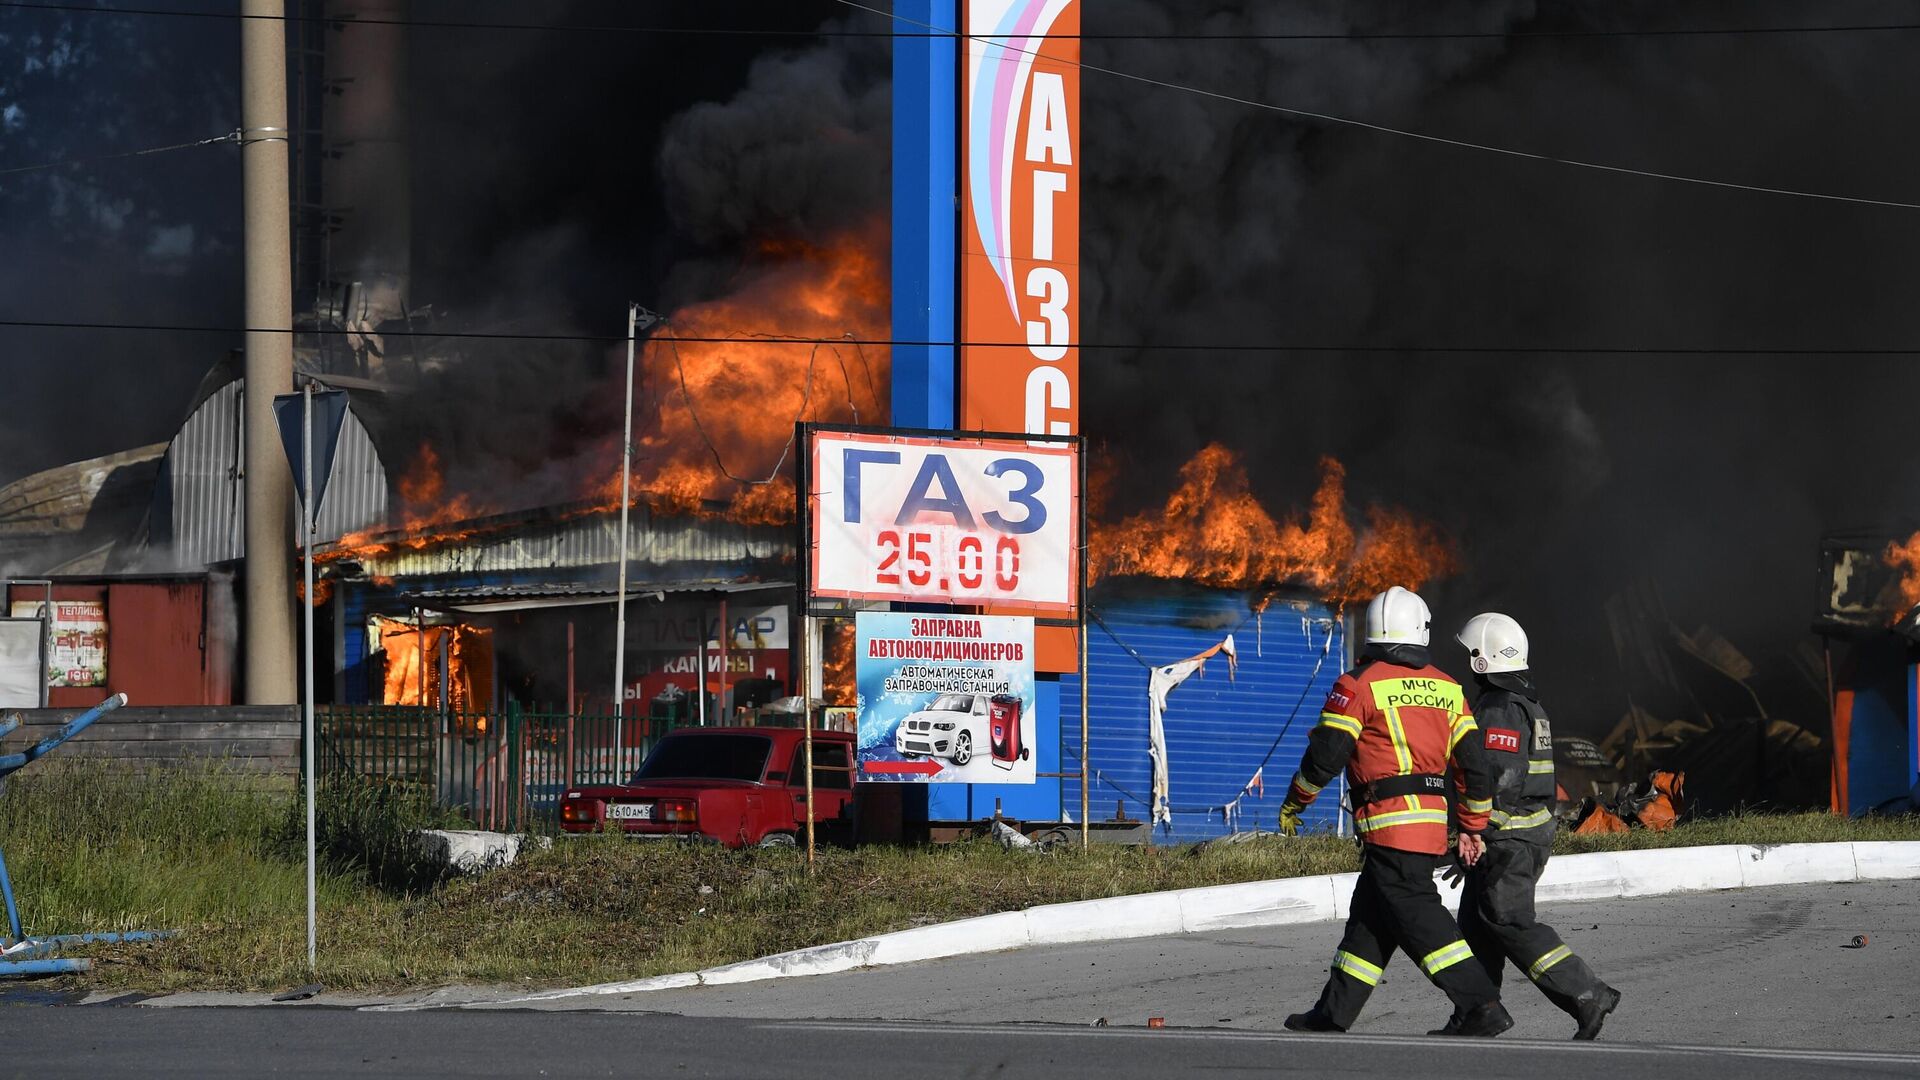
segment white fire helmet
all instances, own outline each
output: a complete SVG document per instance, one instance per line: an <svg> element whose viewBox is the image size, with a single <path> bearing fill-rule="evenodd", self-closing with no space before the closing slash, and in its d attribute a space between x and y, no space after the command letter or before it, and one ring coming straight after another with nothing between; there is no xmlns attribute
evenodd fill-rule
<svg viewBox="0 0 1920 1080"><path fill-rule="evenodd" d="M1473 671L1483 674L1526 670L1529 665L1527 636L1518 622L1505 614L1490 612L1473 616L1455 638L1468 650Z"/></svg>
<svg viewBox="0 0 1920 1080"><path fill-rule="evenodd" d="M1416 594L1397 585L1373 597L1367 608L1365 622L1365 643L1428 645L1431 617L1427 604Z"/></svg>

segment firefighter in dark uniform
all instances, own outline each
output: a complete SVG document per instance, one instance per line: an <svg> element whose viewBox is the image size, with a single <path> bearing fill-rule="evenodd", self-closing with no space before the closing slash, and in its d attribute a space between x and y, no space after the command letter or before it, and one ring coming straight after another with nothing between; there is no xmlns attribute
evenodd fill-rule
<svg viewBox="0 0 1920 1080"><path fill-rule="evenodd" d="M1621 998L1619 992L1600 980L1584 960L1573 953L1552 928L1535 920L1535 886L1549 858L1554 831L1555 784L1550 723L1530 675L1527 637L1517 622L1502 613L1483 613L1472 618L1456 637L1468 650L1478 692L1474 706L1482 745L1493 772L1493 804L1485 837L1487 852L1464 872L1465 886L1458 913L1459 928L1488 977L1498 986L1507 959L1525 973L1552 1003L1571 1015L1578 1024L1574 1039L1593 1040ZM1449 1026L1465 1021L1458 1013Z"/></svg>
<svg viewBox="0 0 1920 1080"><path fill-rule="evenodd" d="M1367 609L1363 661L1336 681L1281 810L1282 831L1296 834L1302 812L1338 773L1348 773L1356 829L1363 843L1363 865L1353 894L1350 917L1319 1001L1311 1010L1286 1017L1285 1027L1298 1031L1346 1031L1355 1022L1394 951L1401 948L1453 1002L1456 1019L1449 1022L1447 1035L1495 1036L1513 1026L1496 989L1443 906L1433 876L1448 848L1450 764L1464 789L1460 826L1460 860L1471 866L1485 849L1477 834L1486 827L1491 807L1491 779L1462 686L1429 663L1429 609L1417 594L1396 586L1373 598Z"/></svg>

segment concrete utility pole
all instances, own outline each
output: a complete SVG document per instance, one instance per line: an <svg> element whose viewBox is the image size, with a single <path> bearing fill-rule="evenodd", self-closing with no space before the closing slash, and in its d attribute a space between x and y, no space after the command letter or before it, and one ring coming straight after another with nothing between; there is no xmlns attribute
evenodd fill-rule
<svg viewBox="0 0 1920 1080"><path fill-rule="evenodd" d="M291 265L284 0L242 0L241 44L246 347L244 396L245 596L245 700L253 705L293 704L296 699L296 683L290 521L291 475L280 442L272 406L274 396L293 391Z"/></svg>

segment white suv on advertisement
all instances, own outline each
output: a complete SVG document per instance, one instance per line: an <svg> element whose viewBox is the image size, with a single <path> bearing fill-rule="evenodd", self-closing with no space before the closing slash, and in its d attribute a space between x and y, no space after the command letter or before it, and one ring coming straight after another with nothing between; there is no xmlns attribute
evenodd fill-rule
<svg viewBox="0 0 1920 1080"><path fill-rule="evenodd" d="M946 693L938 696L924 709L912 713L901 720L896 731L896 750L904 758L934 756L950 759L955 766L966 766L979 749L987 748L990 695L969 693Z"/></svg>

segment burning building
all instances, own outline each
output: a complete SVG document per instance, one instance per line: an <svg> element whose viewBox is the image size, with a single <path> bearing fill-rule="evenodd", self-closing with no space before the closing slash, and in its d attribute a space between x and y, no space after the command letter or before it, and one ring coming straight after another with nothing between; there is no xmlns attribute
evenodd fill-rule
<svg viewBox="0 0 1920 1080"><path fill-rule="evenodd" d="M471 689L468 706L492 709L506 696L573 712L612 712L614 610L620 545L618 512L595 504L575 504L349 537L322 553L323 577L335 658L334 695L339 702L440 705L443 697L431 686L415 694L395 672L425 670L403 630L408 624L425 628L427 654L445 653L458 636L432 636L436 623L491 631L493 685ZM762 681L788 686L786 602L791 598L792 534L784 527L740 523L717 515L665 514L643 503L634 507L628 529L629 682L623 689L627 710L642 711L661 699L685 701L675 716L692 720L706 708L711 719L730 713L732 701L766 693ZM709 673L709 705L695 698L701 666Z"/></svg>
<svg viewBox="0 0 1920 1080"><path fill-rule="evenodd" d="M1155 841L1183 842L1276 825L1279 802L1334 681L1352 663L1351 621L1356 604L1391 582L1418 588L1455 568L1453 545L1434 525L1387 508L1370 508L1357 524L1346 502L1344 467L1330 459L1322 463L1320 484L1301 513L1276 515L1251 495L1248 472L1230 450L1209 445L1182 467L1179 484L1162 503L1121 519L1093 522L1089 544L1095 583L1089 598L1087 744L1079 744L1080 683L1070 675L1040 683L1039 782L1033 786L985 785L929 793L929 819L967 821L993 812L1046 821L1072 820L1082 802L1078 776L1083 756L1091 779L1085 799L1095 820L1119 818L1147 824ZM1313 825L1340 827L1339 799L1328 799L1309 814ZM1095 504L1100 503L1101 469L1095 468Z"/></svg>

